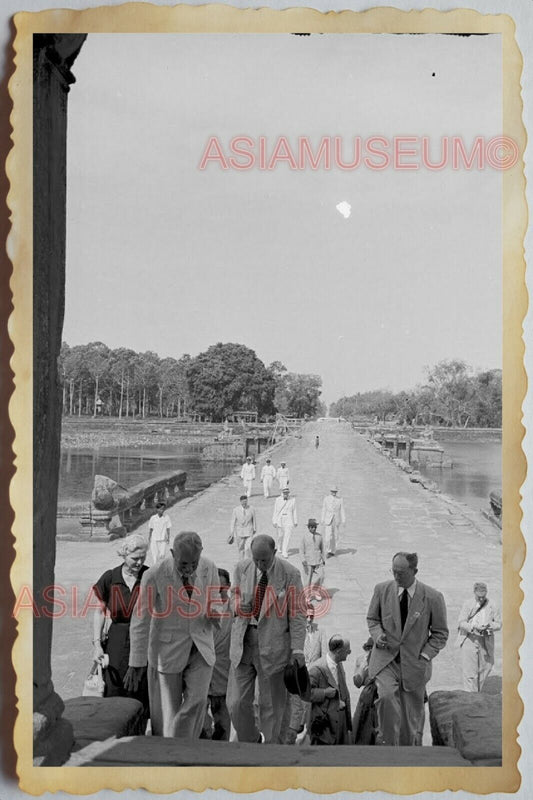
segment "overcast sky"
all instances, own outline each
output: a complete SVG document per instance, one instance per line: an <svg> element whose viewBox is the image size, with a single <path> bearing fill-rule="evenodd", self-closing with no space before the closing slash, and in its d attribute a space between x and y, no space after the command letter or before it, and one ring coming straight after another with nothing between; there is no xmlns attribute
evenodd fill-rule
<svg viewBox="0 0 533 800"><path fill-rule="evenodd" d="M67 292L64 338L70 345L97 340L165 356L195 355L215 342L240 342L254 349L266 364L280 359L290 371L321 374L325 400L374 388L408 389L424 378L423 366L457 356L477 368L501 367L501 174L492 169L428 171L319 170L293 171L284 163L272 171L222 169L210 163L204 171L197 168L209 137L216 134L224 146L236 135L265 136L271 148L281 134L296 144L297 137L342 136L348 150L354 136L429 136L439 149L441 136L491 137L501 132L501 44L499 36L287 35L176 35L90 34L74 66L77 81L69 96L68 169ZM352 206L348 219L335 208L342 200Z"/></svg>

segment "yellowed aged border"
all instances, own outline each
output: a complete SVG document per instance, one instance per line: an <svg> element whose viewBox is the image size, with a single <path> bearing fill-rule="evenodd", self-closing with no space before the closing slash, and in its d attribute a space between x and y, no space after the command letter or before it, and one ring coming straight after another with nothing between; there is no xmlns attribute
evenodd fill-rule
<svg viewBox="0 0 533 800"><path fill-rule="evenodd" d="M31 647L32 635L30 618L19 620L19 635L14 648L20 714L16 724L15 739L21 788L34 794L59 790L85 794L103 789L141 788L163 793L185 788L198 791L208 788L223 788L238 792L302 787L317 792L384 790L402 794L449 789L484 793L516 791L519 786L517 728L523 709L517 686L520 676L518 653L524 630L519 611L522 598L518 576L525 556L525 545L520 529L519 489L525 478L526 464L522 449L521 407L527 386L523 362L522 323L527 307L523 242L528 222L522 159L503 176L504 314L504 376L503 503L505 511L503 556L504 572L504 756L502 768L408 768L396 769L356 768L329 769L265 768L154 768L150 769L32 767ZM31 583L32 477L32 347L29 332L32 328L32 33L151 32L224 32L431 33L500 33L503 41L504 135L514 138L523 154L526 140L521 114L520 78L523 60L514 38L514 21L506 15L489 16L470 10L406 12L388 7L362 12L320 12L308 9L268 10L239 10L222 5L162 7L144 3L79 11L63 10L16 14L16 71L9 87L13 103L14 146L7 161L7 172L11 185L8 201L12 214L12 227L7 250L15 268L11 284L15 307L8 324L14 347L15 392L10 405L10 416L16 432L15 448L17 472L11 486L11 501L15 512L16 560L11 573L15 596L24 584Z"/></svg>

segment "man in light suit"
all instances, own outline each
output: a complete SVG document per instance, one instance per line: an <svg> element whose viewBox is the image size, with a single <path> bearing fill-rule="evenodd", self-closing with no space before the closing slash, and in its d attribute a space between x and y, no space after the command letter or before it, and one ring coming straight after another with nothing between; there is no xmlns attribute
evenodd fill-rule
<svg viewBox="0 0 533 800"><path fill-rule="evenodd" d="M280 741L281 728L287 701L287 693L284 682L284 670L289 661L297 661L300 666L305 664L303 651L306 622L301 579L297 569L276 556L275 542L270 536L256 535L252 543L252 558L238 563L235 569L233 584L235 618L232 626L230 653L232 667L228 689L231 717L239 741L276 743ZM257 725L253 709L256 685L258 689L260 730Z"/></svg>
<svg viewBox="0 0 533 800"><path fill-rule="evenodd" d="M311 688L311 717L310 732L311 744L322 745L328 745L351 744L351 713L350 698L344 671L343 663L351 652L350 640L335 634L329 641L327 653L312 664L309 669L309 673Z"/></svg>
<svg viewBox="0 0 533 800"><path fill-rule="evenodd" d="M288 558L288 551L289 543L293 530L298 524L296 504L295 498L291 498L289 488L287 487L283 489L282 495L276 498L272 519L272 522L277 531L278 543L278 547L281 551L281 557Z"/></svg>
<svg viewBox="0 0 533 800"><path fill-rule="evenodd" d="M250 497L252 494L252 487L253 481L256 477L255 466L252 461L251 457L247 457L245 462L242 466L241 473L241 477L243 484L247 497Z"/></svg>
<svg viewBox="0 0 533 800"><path fill-rule="evenodd" d="M240 500L240 504L233 509L230 527L230 544L236 538L240 560L241 559L250 557L250 547L252 539L256 532L256 517L254 508L248 505L248 499L246 495L241 495Z"/></svg>
<svg viewBox="0 0 533 800"><path fill-rule="evenodd" d="M338 490L335 485L330 491L330 495L324 498L322 508L322 515L321 520L325 527L324 532L324 537L327 557L335 555L340 530L340 526L345 524L345 512L342 498L337 497Z"/></svg>
<svg viewBox="0 0 533 800"><path fill-rule="evenodd" d="M289 481L290 477L288 468L285 461L280 461L280 467L276 470L276 477L279 485L280 493L289 486Z"/></svg>
<svg viewBox="0 0 533 800"><path fill-rule="evenodd" d="M276 469L272 464L270 458L267 458L265 464L262 468L261 473L261 480L263 485L264 497L268 498L272 489L273 481L276 476Z"/></svg>
<svg viewBox="0 0 533 800"><path fill-rule="evenodd" d="M147 570L143 576L137 604L131 619L129 668L124 679L124 686L130 686L133 692L147 669L152 735L171 737L199 738L202 729L211 677L215 662L214 629L219 624L215 614L210 611L219 590L218 572L213 562L201 556L202 541L196 532L181 532L175 537L170 556Z"/></svg>
<svg viewBox="0 0 533 800"><path fill-rule="evenodd" d="M392 566L393 580L378 584L375 588L367 616L368 627L374 644L369 661L369 679L375 678L378 695L376 706L379 732L378 739L381 745L421 745L424 720L424 701L425 687L431 675L431 661L446 644L448 636L445 602L442 593L416 580L418 558L416 553L398 552L393 559Z"/></svg>

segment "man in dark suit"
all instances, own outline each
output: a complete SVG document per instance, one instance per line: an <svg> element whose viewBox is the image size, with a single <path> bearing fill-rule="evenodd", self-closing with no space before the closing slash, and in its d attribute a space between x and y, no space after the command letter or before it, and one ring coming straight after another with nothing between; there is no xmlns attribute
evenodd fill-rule
<svg viewBox="0 0 533 800"><path fill-rule="evenodd" d="M316 661L309 667L309 673L311 688L311 717L310 732L311 744L322 745L351 744L351 714L350 699L344 671L343 663L351 651L349 640L339 635L334 635L329 641L327 654Z"/></svg>
<svg viewBox="0 0 533 800"><path fill-rule="evenodd" d="M378 584L375 588L367 616L368 627L374 643L369 662L369 678L375 678L378 695L376 706L378 721L378 743L388 745L420 745L422 741L425 687L431 675L431 661L445 645L448 637L445 601L442 594L416 579L418 560L417 553L397 552L393 559L392 566L393 580Z"/></svg>
<svg viewBox="0 0 533 800"><path fill-rule="evenodd" d="M290 661L297 661L300 666L306 665L303 652L306 622L302 585L299 571L287 561L276 557L276 547L273 537L258 534L254 537L251 546L252 558L241 561L236 566L233 583L235 617L231 633L230 657L232 665L228 690L231 716L239 741L276 743L280 741L282 723L287 701L287 693L284 681L284 669ZM253 710L256 682L259 696L259 731Z"/></svg>

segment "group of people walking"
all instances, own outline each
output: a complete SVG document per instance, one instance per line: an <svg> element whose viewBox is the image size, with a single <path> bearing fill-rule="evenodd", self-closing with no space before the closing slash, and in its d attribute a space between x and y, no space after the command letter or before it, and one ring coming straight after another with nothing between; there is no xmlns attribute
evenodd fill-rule
<svg viewBox="0 0 533 800"><path fill-rule="evenodd" d="M345 523L344 505L335 485L322 501L323 535L315 518L309 519L299 547L303 574L290 560L289 544L298 522L295 498L290 496L288 467L284 461L276 471L268 458L261 474L264 497L270 497L275 479L281 491L274 503L272 519L277 538L258 532L256 510L249 504L256 468L248 458L240 474L246 489L232 513L229 542L236 545L238 559L232 576L203 555L203 541L195 531L182 531L171 541L171 521L162 502L149 522L149 537L132 533L120 545L121 564L105 572L93 587L101 606L94 614L93 636L94 658L106 664L106 696L127 695L141 701L153 735L291 744L305 737L314 745L351 744L421 745L424 722L424 703L433 660L447 643L448 633L444 595L419 580L417 553L397 552L392 559L392 578L376 585L368 606L367 623L370 636L357 660L352 682L361 692L353 716L344 664L351 651L350 639L343 631L326 638L315 619L315 602L323 600L326 558L335 554L339 531ZM474 600L464 603L458 622L458 645L461 649L465 691L480 691L494 663L494 633L502 626L498 609L487 597L487 584L474 584ZM149 549L154 563L149 569L144 563Z"/></svg>

